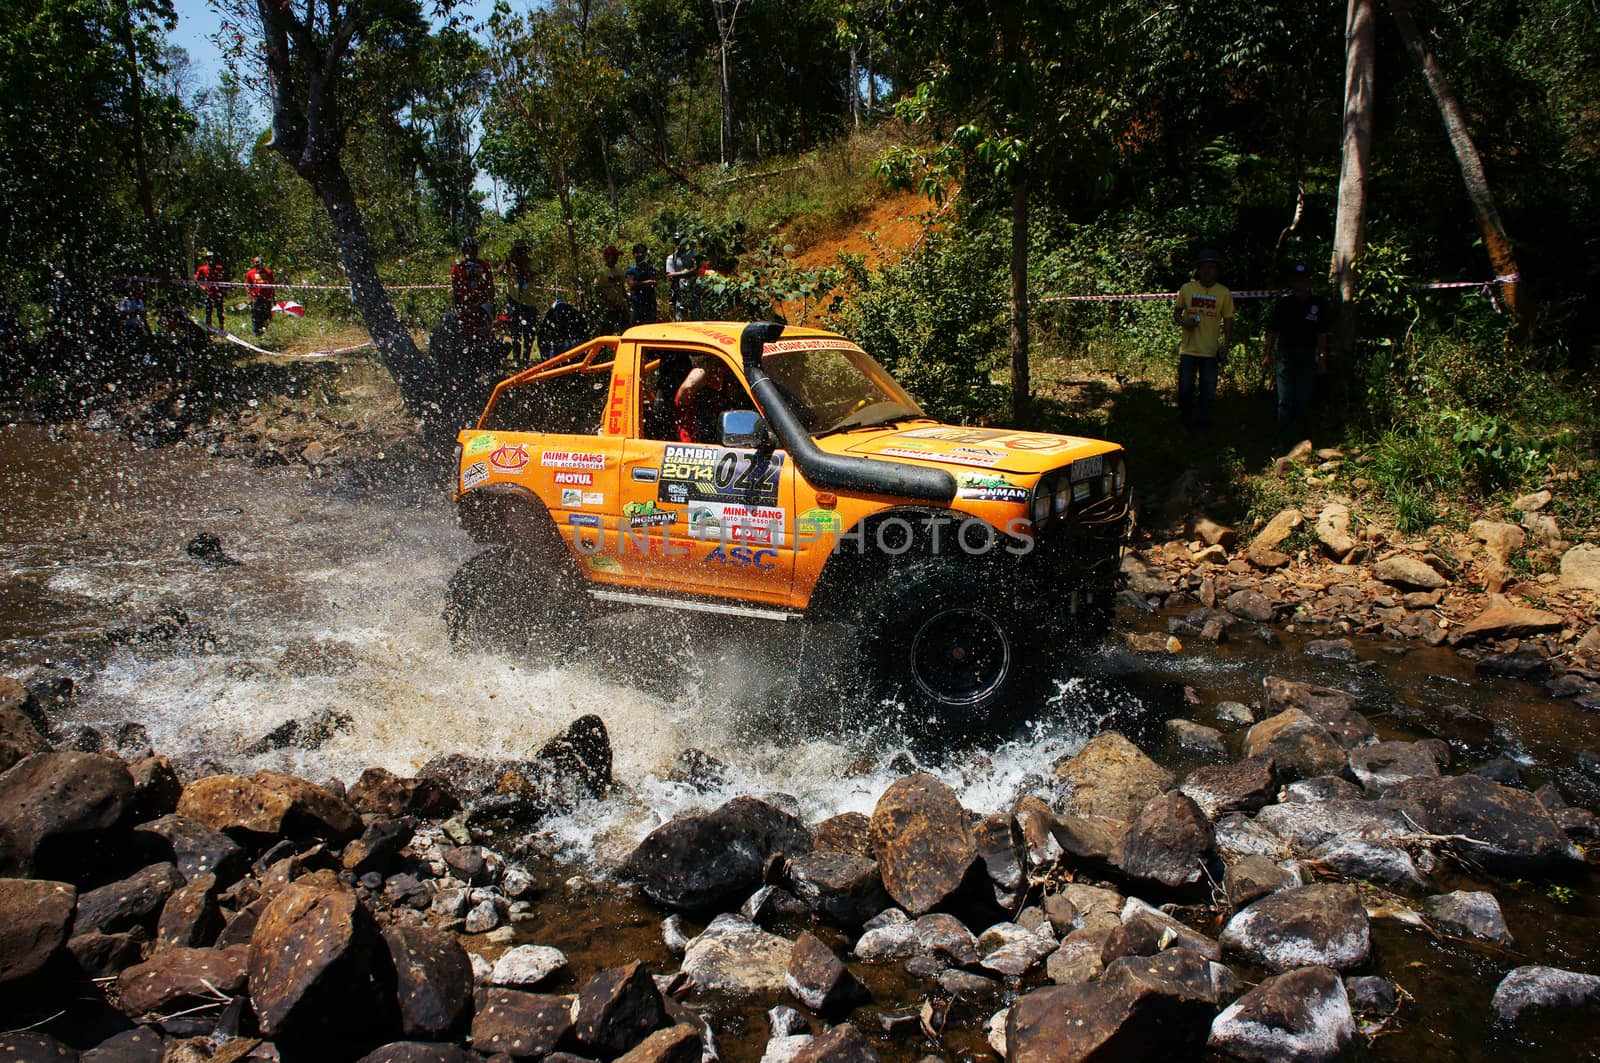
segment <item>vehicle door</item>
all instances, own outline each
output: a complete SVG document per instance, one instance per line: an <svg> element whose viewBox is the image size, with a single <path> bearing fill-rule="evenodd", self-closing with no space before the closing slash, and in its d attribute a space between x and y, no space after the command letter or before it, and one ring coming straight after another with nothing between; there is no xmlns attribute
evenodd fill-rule
<svg viewBox="0 0 1600 1063"><path fill-rule="evenodd" d="M786 601L794 569L793 503L795 490L793 465L785 451L722 446L719 429L713 434L707 426L721 423L716 409L704 410L703 425L677 407L675 397L689 371L719 363L730 375L724 404L729 410L756 408L731 364L706 348L654 345L639 349L641 364L633 420L638 429L625 446L622 462L619 559L627 571L639 573L645 585L671 591L745 598L774 603Z"/></svg>

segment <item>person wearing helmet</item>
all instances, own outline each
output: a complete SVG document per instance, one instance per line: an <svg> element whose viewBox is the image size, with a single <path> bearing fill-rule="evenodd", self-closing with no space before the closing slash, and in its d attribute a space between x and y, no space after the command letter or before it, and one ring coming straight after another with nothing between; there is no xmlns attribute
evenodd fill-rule
<svg viewBox="0 0 1600 1063"><path fill-rule="evenodd" d="M210 329L213 311L216 316L216 328L225 331L223 290L218 282L226 281L226 273L215 251L207 250L202 252L202 261L194 275L194 279L199 282L204 304L206 326Z"/></svg>
<svg viewBox="0 0 1600 1063"><path fill-rule="evenodd" d="M619 265L620 251L615 245L607 245L602 252L605 266L595 279L596 305L601 316L600 327L609 332L620 332L627 328L630 322L627 281L627 274Z"/></svg>
<svg viewBox="0 0 1600 1063"><path fill-rule="evenodd" d="M495 293L493 276L488 265L479 258L477 238L468 235L461 243L462 258L453 265L451 271L452 306L460 324L465 341L470 345L487 342L495 315Z"/></svg>
<svg viewBox="0 0 1600 1063"><path fill-rule="evenodd" d="M698 280L700 263L685 233L673 233L674 252L667 259L666 266L675 321L695 320L699 315L699 301Z"/></svg>
<svg viewBox="0 0 1600 1063"><path fill-rule="evenodd" d="M264 333L270 321L271 309L275 294L274 284L275 278L273 271L265 263L261 256L256 256L244 277L247 287L247 293L251 308L251 321L254 334L259 337Z"/></svg>
<svg viewBox="0 0 1600 1063"><path fill-rule="evenodd" d="M518 238L513 242L509 255L500 268L506 277L507 295L506 313L510 330L512 352L517 364L522 366L535 349L539 318L539 290L535 283L534 268L529 256L529 245L526 239Z"/></svg>
<svg viewBox="0 0 1600 1063"><path fill-rule="evenodd" d="M576 347L590 338L587 324L581 312L566 300L557 298L539 325L538 334L541 353L548 358Z"/></svg>

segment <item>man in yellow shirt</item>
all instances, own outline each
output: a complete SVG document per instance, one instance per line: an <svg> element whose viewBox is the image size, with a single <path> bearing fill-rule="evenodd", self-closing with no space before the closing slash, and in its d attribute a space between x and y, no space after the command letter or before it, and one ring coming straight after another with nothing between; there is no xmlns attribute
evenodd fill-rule
<svg viewBox="0 0 1600 1063"><path fill-rule="evenodd" d="M1178 402L1181 414L1188 427L1202 434L1209 434L1218 369L1224 362L1233 338L1234 305L1231 290L1218 282L1222 259L1216 251L1207 249L1198 252L1195 262L1195 277L1178 290L1173 309L1173 321L1182 331L1178 377Z"/></svg>
<svg viewBox="0 0 1600 1063"><path fill-rule="evenodd" d="M620 251L615 245L608 245L602 251L605 267L596 278L595 285L598 301L599 317L598 326L602 333L624 331L629 325L629 308L626 272L619 266Z"/></svg>

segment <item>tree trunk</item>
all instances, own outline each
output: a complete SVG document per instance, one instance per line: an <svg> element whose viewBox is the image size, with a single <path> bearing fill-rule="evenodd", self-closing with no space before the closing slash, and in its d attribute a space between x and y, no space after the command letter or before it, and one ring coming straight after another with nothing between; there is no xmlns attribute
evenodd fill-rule
<svg viewBox="0 0 1600 1063"><path fill-rule="evenodd" d="M1364 246L1368 171L1373 118L1376 34L1374 0L1348 0L1346 33L1346 78L1343 124L1342 164L1339 185L1330 278L1335 283L1340 309L1337 319L1336 342L1339 353L1347 357L1353 348L1356 329L1356 281L1355 264Z"/></svg>
<svg viewBox="0 0 1600 1063"><path fill-rule="evenodd" d="M1501 280L1503 297L1525 332L1531 324L1533 314L1523 298L1518 267L1509 237L1503 226L1479 156L1471 137L1462 108L1436 58L1420 34L1406 0L1388 0L1388 5L1408 49L1417 62L1434 98L1457 161L1493 270Z"/></svg>
<svg viewBox="0 0 1600 1063"><path fill-rule="evenodd" d="M378 350L382 363L394 378L407 409L426 423L437 408L432 401L435 387L425 359L403 325L377 275L376 261L366 228L347 177L338 163L324 164L314 173L307 176L325 207L340 248L342 263L351 285L351 298Z"/></svg>
<svg viewBox="0 0 1600 1063"><path fill-rule="evenodd" d="M1028 300L1029 193L1028 177L1023 175L1012 178L1011 255L1010 265L1011 289L1010 349L1013 423L1019 427L1025 424L1029 413L1030 395Z"/></svg>
<svg viewBox="0 0 1600 1063"><path fill-rule="evenodd" d="M849 56L848 73L849 81L847 93L851 112L853 127L859 129L862 123L862 114L860 84L859 47L857 43L852 42L849 49Z"/></svg>
<svg viewBox="0 0 1600 1063"><path fill-rule="evenodd" d="M147 226L151 253L161 265L164 274L166 258L160 253L159 236L148 164L148 154L145 141L142 103L143 89L133 25L132 0L123 0L118 30L127 65L127 94L132 154L135 172L136 192Z"/></svg>

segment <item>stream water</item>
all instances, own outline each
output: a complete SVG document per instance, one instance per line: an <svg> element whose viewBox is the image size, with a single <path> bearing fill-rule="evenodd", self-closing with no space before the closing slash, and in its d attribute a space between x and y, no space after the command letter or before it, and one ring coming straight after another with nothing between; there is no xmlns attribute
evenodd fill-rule
<svg viewBox="0 0 1600 1063"><path fill-rule="evenodd" d="M273 766L312 778L353 780L368 765L409 773L440 752L520 756L583 713L599 713L610 731L619 793L544 826L546 848L559 859L545 921L530 927L529 939L565 948L579 972L627 954L669 965L657 932L659 917L608 888L608 869L654 826L686 807L710 807L737 793L785 792L808 820L870 807L889 782L916 764L947 779L969 807L987 813L1030 791L1046 793L1053 765L1108 725L1130 733L1179 774L1195 763L1166 741L1160 721L1183 714L1202 719L1219 700L1259 701L1262 677L1272 673L1352 690L1386 738L1454 732L1462 705L1493 722L1476 755L1504 751L1523 763L1529 782L1558 781L1571 798L1594 806L1600 793L1575 760L1578 749L1600 748L1600 720L1529 685L1474 678L1470 665L1446 651L1363 643L1358 664L1307 659L1291 634L1274 647L1250 639L1154 658L1112 648L1060 663L1054 696L1003 732L948 750L914 724L915 740L883 724L873 706L841 706L836 716L795 719L788 694L822 663L797 650L791 630L626 613L521 655L452 649L441 618L448 578L475 550L455 525L446 490L406 474L392 457L364 454L357 468L256 467L179 447L140 451L115 435L71 428L64 436L20 423L0 428L0 668L11 675L57 670L79 679L71 720L105 729L133 720L179 765L234 770ZM1370 1050L1375 1059L1540 1058L1555 1043L1570 1054L1600 1056L1600 1031L1576 1021L1522 1041L1490 1026L1487 1000L1502 973L1525 962L1600 972L1600 910L1591 875L1556 891L1541 883L1485 882L1500 898L1518 947L1507 954L1440 940L1387 919L1374 923L1380 969L1418 1000ZM723 1015L723 1057L737 1063L758 1058L766 1027L754 1008ZM726 782L709 794L671 779L676 759L689 747L710 752L728 766ZM162 609L182 609L189 622L176 639L109 645L106 630L143 623ZM320 745L268 748L260 739L289 720L330 723ZM951 1017L950 1052L978 1051L981 1008ZM204 564L183 549L196 533L211 532L238 564ZM902 1035L892 1058L916 1059L930 1046Z"/></svg>

